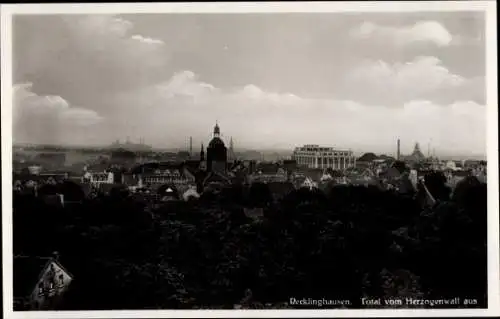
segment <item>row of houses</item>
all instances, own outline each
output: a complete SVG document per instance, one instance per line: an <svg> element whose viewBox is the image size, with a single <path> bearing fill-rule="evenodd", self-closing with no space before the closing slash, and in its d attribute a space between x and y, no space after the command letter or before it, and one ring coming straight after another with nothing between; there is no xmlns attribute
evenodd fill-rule
<svg viewBox="0 0 500 319"><path fill-rule="evenodd" d="M386 189L395 189L403 192L407 192L416 187L417 183L428 171L427 169L413 169L405 171L393 166L389 167L383 163L370 168L364 167L352 167L344 170L322 169L302 167L292 163L277 162L273 163L235 162L231 164L226 172L207 172L198 168L198 163L186 161L181 163L160 163L156 162L137 165L129 171L115 167L109 167L87 168L78 182L83 188L96 190L106 193L116 187L127 187L132 193L136 192L145 196L157 196L159 188L165 184L175 188L182 198L199 196L203 192L208 190L213 191L232 184L239 184L250 185L254 183L290 183L296 188L304 187L309 189L318 188L325 184L335 184L367 186L372 185L379 186ZM19 188L24 177L25 184L43 184L50 184L57 180L76 179L63 172L55 173L42 173L16 177L14 188ZM477 176L480 181L486 182L486 170L480 167L473 170L458 170L448 169L444 171L448 184L452 188L465 177L470 175Z"/></svg>

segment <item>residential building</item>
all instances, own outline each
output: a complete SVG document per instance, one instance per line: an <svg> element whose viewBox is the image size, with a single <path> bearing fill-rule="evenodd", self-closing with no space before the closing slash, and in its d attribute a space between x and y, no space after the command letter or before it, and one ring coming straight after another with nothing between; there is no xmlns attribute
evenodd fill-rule
<svg viewBox="0 0 500 319"><path fill-rule="evenodd" d="M355 166L356 162L356 159L351 150L343 150L330 147L325 147L313 144L295 148L292 157L292 159L296 161L298 165L305 166L309 168L322 168L344 169Z"/></svg>
<svg viewBox="0 0 500 319"><path fill-rule="evenodd" d="M173 184L178 188L182 186L195 185L195 177L190 173L186 167L175 165L161 165L152 171L148 172L141 173L137 175L138 183L138 187L148 186L153 188L157 188L162 185L167 184Z"/></svg>
<svg viewBox="0 0 500 319"><path fill-rule="evenodd" d="M91 185L95 187L99 187L103 184L114 184L115 182L114 176L113 172L109 172L105 171L101 172L94 172L88 171L86 172L85 172L82 178L82 182L91 184Z"/></svg>
<svg viewBox="0 0 500 319"><path fill-rule="evenodd" d="M375 173L370 169L364 168L366 169L353 168L351 169L346 170L345 175L344 182L347 184L358 186L362 186L375 185L377 181L376 178Z"/></svg>
<svg viewBox="0 0 500 319"><path fill-rule="evenodd" d="M305 179L301 185L300 187L303 188L309 188L307 189L311 190L318 187L318 183L313 181L311 178L307 177L305 177Z"/></svg>
<svg viewBox="0 0 500 319"><path fill-rule="evenodd" d="M73 276L63 267L56 256L48 258L41 257L16 256L14 259L13 268L14 300L14 309L19 310L54 309L61 300L62 297L73 280Z"/></svg>
<svg viewBox="0 0 500 319"><path fill-rule="evenodd" d="M468 176L472 175L471 174L470 172L466 171L457 170L453 171L448 169L445 173L445 174L447 181L447 185L451 187L451 188L455 188L457 184Z"/></svg>
<svg viewBox="0 0 500 319"><path fill-rule="evenodd" d="M276 163L259 163L256 168L255 172L248 177L251 182L261 182L265 183L274 182L283 182L287 181L288 177L287 173L283 167Z"/></svg>
<svg viewBox="0 0 500 319"><path fill-rule="evenodd" d="M200 196L198 192L197 191L196 186L190 186L182 195L183 200L187 201L192 198L199 198Z"/></svg>

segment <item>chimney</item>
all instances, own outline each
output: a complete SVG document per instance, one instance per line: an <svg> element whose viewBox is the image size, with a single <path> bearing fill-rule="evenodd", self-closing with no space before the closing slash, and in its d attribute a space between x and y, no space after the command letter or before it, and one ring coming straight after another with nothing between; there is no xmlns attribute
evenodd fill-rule
<svg viewBox="0 0 500 319"><path fill-rule="evenodd" d="M400 139L397 139L397 153L396 157L397 155L397 160L400 160Z"/></svg>
<svg viewBox="0 0 500 319"><path fill-rule="evenodd" d="M192 142L192 138L190 135L190 138L189 143L190 141L189 148L189 156L191 157L193 152L192 151L192 145L193 147Z"/></svg>
<svg viewBox="0 0 500 319"><path fill-rule="evenodd" d="M54 251L52 254L52 258L57 261L59 260L59 253L58 251Z"/></svg>

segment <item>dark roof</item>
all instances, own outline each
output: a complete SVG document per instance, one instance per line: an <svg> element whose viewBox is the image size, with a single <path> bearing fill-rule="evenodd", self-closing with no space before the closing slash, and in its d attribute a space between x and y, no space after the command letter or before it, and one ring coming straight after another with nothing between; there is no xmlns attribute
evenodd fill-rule
<svg viewBox="0 0 500 319"><path fill-rule="evenodd" d="M338 170L329 170L327 171L333 178L338 177L342 177L346 175L342 172L343 171Z"/></svg>
<svg viewBox="0 0 500 319"><path fill-rule="evenodd" d="M176 169L179 170L183 167L182 163L176 162L148 162L150 163L145 163L134 166L130 171L131 174L152 173L156 170L165 170L167 169L172 170Z"/></svg>
<svg viewBox="0 0 500 319"><path fill-rule="evenodd" d="M431 169L420 169L418 170L417 171L418 175L422 175L422 176L430 173L434 171Z"/></svg>
<svg viewBox="0 0 500 319"><path fill-rule="evenodd" d="M98 163L96 164L92 164L87 166L87 171L92 172L103 172L108 170L109 168L110 170L111 165L107 163Z"/></svg>
<svg viewBox="0 0 500 319"><path fill-rule="evenodd" d="M28 296L33 290L43 270L48 263L53 260L52 258L38 257L30 257L20 256L15 258L14 256L13 271L14 298L20 298Z"/></svg>
<svg viewBox="0 0 500 319"><path fill-rule="evenodd" d="M472 160L468 159L470 160L465 160L465 165L475 165L480 164L480 160Z"/></svg>
<svg viewBox="0 0 500 319"><path fill-rule="evenodd" d="M398 169L394 167L391 167L384 172L381 175L388 178L396 178L401 176L401 174Z"/></svg>
<svg viewBox="0 0 500 319"><path fill-rule="evenodd" d="M461 177L465 177L470 175L471 174L467 171L453 171L452 175L454 176Z"/></svg>
<svg viewBox="0 0 500 319"><path fill-rule="evenodd" d="M279 167L277 164L269 163L262 163L257 166L256 171L261 171L263 175L264 174L276 174L278 171Z"/></svg>
<svg viewBox="0 0 500 319"><path fill-rule="evenodd" d="M220 182L225 183L230 182L229 178L219 173L215 172L212 172L208 174L203 181L203 184L215 182Z"/></svg>
<svg viewBox="0 0 500 319"><path fill-rule="evenodd" d="M390 161L394 161L395 159L396 158L383 154L379 156L378 159L383 160Z"/></svg>
<svg viewBox="0 0 500 319"><path fill-rule="evenodd" d="M323 169L309 168L303 168L299 170L298 169L298 173L302 173L304 176L309 178L314 181L319 181L323 175Z"/></svg>
<svg viewBox="0 0 500 319"><path fill-rule="evenodd" d="M225 148L225 144L224 143L220 138L216 137L214 137L209 143L208 148Z"/></svg>
<svg viewBox="0 0 500 319"><path fill-rule="evenodd" d="M377 156L373 153L366 153L362 155L357 161L364 162L369 162L373 161L377 159Z"/></svg>

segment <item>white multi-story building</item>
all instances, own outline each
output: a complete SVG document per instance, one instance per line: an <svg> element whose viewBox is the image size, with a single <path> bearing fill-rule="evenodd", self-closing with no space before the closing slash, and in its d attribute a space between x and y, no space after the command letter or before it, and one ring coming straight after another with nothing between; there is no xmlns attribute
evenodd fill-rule
<svg viewBox="0 0 500 319"><path fill-rule="evenodd" d="M309 168L321 168L344 169L354 167L356 163L356 158L351 150L346 150L336 149L332 147L324 147L317 145L304 145L304 146L295 148L292 158L296 161L298 165L303 165Z"/></svg>
<svg viewBox="0 0 500 319"><path fill-rule="evenodd" d="M114 174L111 172L94 172L86 171L82 178L82 182L86 182L91 184L97 187L101 185L102 184L112 184L115 182L114 179Z"/></svg>

